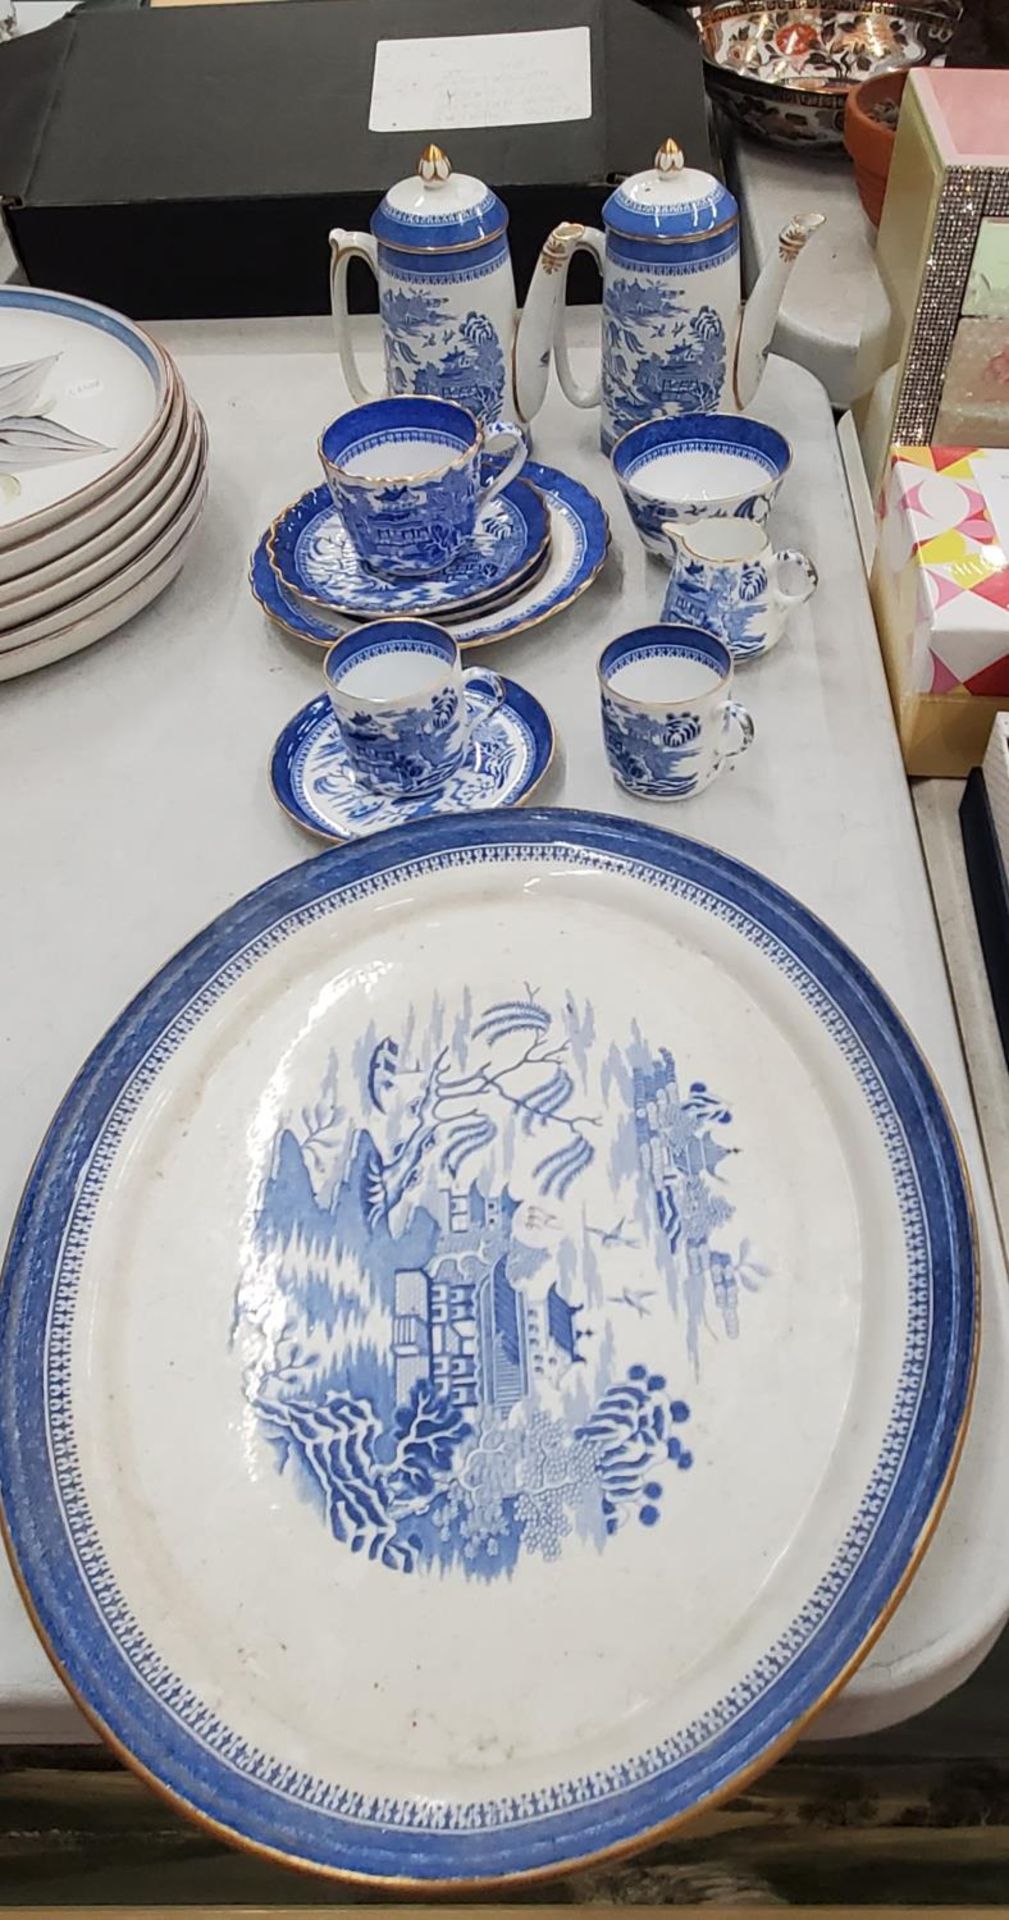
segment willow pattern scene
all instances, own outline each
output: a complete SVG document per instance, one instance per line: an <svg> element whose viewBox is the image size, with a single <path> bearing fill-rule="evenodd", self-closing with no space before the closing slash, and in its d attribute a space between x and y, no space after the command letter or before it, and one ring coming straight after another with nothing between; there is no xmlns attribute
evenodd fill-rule
<svg viewBox="0 0 1009 1920"><path fill-rule="evenodd" d="M256 1237L258 1270L241 1281L236 1300L247 1395L291 1493L311 1502L336 1542L399 1573L454 1570L486 1580L514 1570L523 1555L553 1561L580 1544L602 1552L623 1527L675 1525L676 1485L695 1465L689 1434L705 1339L740 1337L743 1300L767 1275L733 1231L731 1113L700 1081L681 1088L673 1055L632 1026L620 1045L598 1037L593 1006L570 993L553 1006L527 981L513 999L484 1006L468 994L453 1008L439 998L412 1010L402 1033L364 1032L351 1060L330 1058L314 1101L279 1128L266 1171Z"/></svg>

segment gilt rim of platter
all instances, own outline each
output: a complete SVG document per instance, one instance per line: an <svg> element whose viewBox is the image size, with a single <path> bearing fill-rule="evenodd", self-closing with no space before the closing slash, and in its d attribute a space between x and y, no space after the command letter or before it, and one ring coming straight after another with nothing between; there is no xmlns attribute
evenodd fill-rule
<svg viewBox="0 0 1009 1920"><path fill-rule="evenodd" d="M209 1831L263 1857L370 1886L430 1893L520 1883L635 1851L736 1793L784 1751L853 1674L898 1604L928 1544L949 1490L965 1435L977 1364L979 1327L977 1234L967 1172L943 1095L904 1021L873 976L828 927L772 881L711 847L629 820L566 810L535 809L426 819L322 854L273 878L226 910L166 963L110 1027L72 1083L38 1151L11 1231L0 1288L0 1484L4 1489L2 1531L17 1583L47 1653L74 1699L117 1754L167 1801ZM771 1678L757 1706L745 1692L724 1727L669 1764L620 1784L592 1775L588 1800L551 1789L551 1811L512 1811L512 1818L482 1828L393 1825L378 1811L369 1822L284 1797L281 1812L271 1790L216 1755L144 1681L130 1660L143 1629L130 1620L123 1644L99 1615L70 1536L47 1438L46 1322L81 1175L130 1079L197 997L265 937L275 944L310 915L339 912L366 891L469 864L536 863L588 867L689 898L709 911L728 915L823 1003L819 1013L867 1065L895 1126L920 1220L928 1315L894 1382L895 1401L912 1367L905 1440L885 1501L876 1510L862 1548L796 1656Z"/></svg>
<svg viewBox="0 0 1009 1920"><path fill-rule="evenodd" d="M779 0L780 11L799 15L852 14L860 16L907 19L909 10L905 0L846 0L783 0ZM709 27L722 24L727 20L765 16L769 9L769 0L702 0L700 27L702 46L707 49ZM935 22L951 28L955 23L958 0L926 0L911 10L914 22Z"/></svg>

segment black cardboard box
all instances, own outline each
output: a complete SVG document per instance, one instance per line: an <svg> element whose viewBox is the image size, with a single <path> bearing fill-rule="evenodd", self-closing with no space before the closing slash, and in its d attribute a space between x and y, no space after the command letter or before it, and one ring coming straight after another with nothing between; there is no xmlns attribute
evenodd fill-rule
<svg viewBox="0 0 1009 1920"><path fill-rule="evenodd" d="M673 133L695 165L710 166L700 59L692 21L664 0L367 0L284 0L278 4L85 13L0 47L0 187L6 225L28 281L95 298L140 318L324 312L328 304L328 229L364 226L386 187L413 169L427 138L444 146L457 169L474 173L499 190L509 206L520 299L545 235L562 218L595 222L611 182L648 164L660 140ZM427 36L512 33L586 25L591 33L591 116L561 123L380 132L368 128L377 42ZM598 299L598 280L589 261L578 259L571 297ZM364 272L352 274L352 299L373 305L373 288Z"/></svg>

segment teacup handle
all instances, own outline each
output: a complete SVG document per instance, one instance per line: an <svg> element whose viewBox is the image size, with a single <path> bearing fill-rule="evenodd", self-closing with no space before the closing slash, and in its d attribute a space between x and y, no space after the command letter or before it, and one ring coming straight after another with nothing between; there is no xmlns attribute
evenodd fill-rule
<svg viewBox="0 0 1009 1920"><path fill-rule="evenodd" d="M476 694L479 710L473 718L487 719L501 707L506 697L506 689L502 677L492 670L480 667L464 668L462 676L468 707L476 703L470 701L470 694Z"/></svg>
<svg viewBox="0 0 1009 1920"><path fill-rule="evenodd" d="M808 601L819 585L817 570L809 557L797 550L782 550L775 553L775 592L780 605L787 609L798 607ZM778 583L778 575L783 564L790 564L801 574L803 583L797 592L786 592Z"/></svg>
<svg viewBox="0 0 1009 1920"><path fill-rule="evenodd" d="M489 441L500 438L510 438L515 442L511 455L503 469L488 483L481 486L481 503L486 504L503 490L519 473L527 458L528 450L523 429L517 424L504 419L500 419L486 424L484 428L484 456L499 451L487 445Z"/></svg>
<svg viewBox="0 0 1009 1920"><path fill-rule="evenodd" d="M739 736L738 744L732 746L726 745L723 754L723 759L731 759L745 752L753 742L755 731L754 722L750 713L739 701L730 700L726 703L725 714L725 732L733 723L738 728Z"/></svg>

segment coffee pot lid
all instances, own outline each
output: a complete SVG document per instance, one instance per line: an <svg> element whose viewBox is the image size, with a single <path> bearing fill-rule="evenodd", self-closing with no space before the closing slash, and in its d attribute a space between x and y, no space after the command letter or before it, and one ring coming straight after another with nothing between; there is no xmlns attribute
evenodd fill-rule
<svg viewBox="0 0 1009 1920"><path fill-rule="evenodd" d="M629 177L608 197L603 210L604 223L612 231L632 238L668 241L696 239L719 230L737 217L738 209L732 194L711 174L685 165L684 156L676 141L667 138L658 151L652 168Z"/></svg>
<svg viewBox="0 0 1009 1920"><path fill-rule="evenodd" d="M430 143L421 154L416 173L390 188L370 222L377 240L408 251L449 251L474 247L503 233L509 218L503 202L484 183L470 175L453 172L450 161L439 147Z"/></svg>

